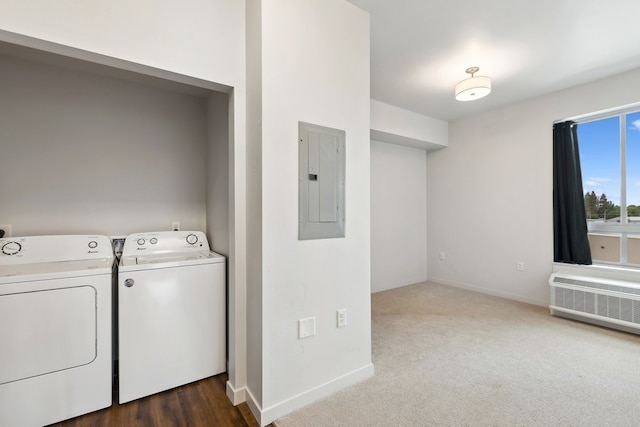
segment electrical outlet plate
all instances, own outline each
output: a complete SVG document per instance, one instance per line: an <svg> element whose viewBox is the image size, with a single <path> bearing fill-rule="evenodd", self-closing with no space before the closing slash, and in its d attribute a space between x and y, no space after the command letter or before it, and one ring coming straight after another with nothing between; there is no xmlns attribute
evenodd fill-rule
<svg viewBox="0 0 640 427"><path fill-rule="evenodd" d="M12 228L11 224L0 224L0 229L1 229L5 231L4 238L12 237Z"/></svg>
<svg viewBox="0 0 640 427"><path fill-rule="evenodd" d="M347 312L346 308L341 308L336 311L336 316L337 326L338 328L343 327L347 325Z"/></svg>
<svg viewBox="0 0 640 427"><path fill-rule="evenodd" d="M525 265L523 261L517 261L516 266L516 270L519 271L524 271L525 267Z"/></svg>
<svg viewBox="0 0 640 427"><path fill-rule="evenodd" d="M298 322L298 338L301 339L309 337L315 335L315 317L311 317L307 318L301 319Z"/></svg>

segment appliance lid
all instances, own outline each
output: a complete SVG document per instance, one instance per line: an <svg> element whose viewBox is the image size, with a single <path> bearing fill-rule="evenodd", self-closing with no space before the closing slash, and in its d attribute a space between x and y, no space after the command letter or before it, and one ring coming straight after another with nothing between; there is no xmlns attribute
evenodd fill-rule
<svg viewBox="0 0 640 427"><path fill-rule="evenodd" d="M114 258L104 258L96 260L67 261L26 264L0 265L0 282L22 281L27 279L32 280L42 280L52 278L56 276L67 277L88 276L102 274L111 274L114 263Z"/></svg>
<svg viewBox="0 0 640 427"><path fill-rule="evenodd" d="M203 251L199 252L178 252L157 254L153 255L133 256L123 256L121 260L121 266L134 266L138 265L142 266L146 265L150 268L157 266L167 266L191 264L225 262L225 257L214 252L208 251Z"/></svg>

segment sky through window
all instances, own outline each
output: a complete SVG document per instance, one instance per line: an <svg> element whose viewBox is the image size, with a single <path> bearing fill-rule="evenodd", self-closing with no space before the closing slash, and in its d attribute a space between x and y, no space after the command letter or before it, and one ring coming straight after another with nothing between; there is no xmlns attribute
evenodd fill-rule
<svg viewBox="0 0 640 427"><path fill-rule="evenodd" d="M593 191L599 196L604 193L609 201L616 205L620 205L621 179L620 142L620 121L619 116L607 118L578 124L578 136L583 183L583 189L585 193ZM627 205L635 205L640 206L640 111L626 115L626 169Z"/></svg>

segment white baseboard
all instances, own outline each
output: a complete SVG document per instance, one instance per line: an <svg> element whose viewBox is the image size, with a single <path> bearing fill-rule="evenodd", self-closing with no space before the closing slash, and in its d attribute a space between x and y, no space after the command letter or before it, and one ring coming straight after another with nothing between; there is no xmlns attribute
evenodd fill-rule
<svg viewBox="0 0 640 427"><path fill-rule="evenodd" d="M263 424L261 420L262 416L262 410L259 404L257 403L255 398L249 389L246 389L246 402L255 419L257 420L261 427L262 427L269 423Z"/></svg>
<svg viewBox="0 0 640 427"><path fill-rule="evenodd" d="M304 392L290 398L277 404L264 409L259 406L248 389L247 392L247 403L259 424L263 427L273 422L277 419L318 400L328 396L342 389L355 384L373 376L374 374L374 365L371 362L363 367Z"/></svg>
<svg viewBox="0 0 640 427"><path fill-rule="evenodd" d="M530 304L543 307L548 307L549 301L540 300L506 292L502 292L467 284L454 282L435 278L431 278L427 281L448 286L469 290L484 294Z"/></svg>
<svg viewBox="0 0 640 427"><path fill-rule="evenodd" d="M228 380L226 383L226 394L228 398L234 406L236 406L246 401L246 387L236 390Z"/></svg>

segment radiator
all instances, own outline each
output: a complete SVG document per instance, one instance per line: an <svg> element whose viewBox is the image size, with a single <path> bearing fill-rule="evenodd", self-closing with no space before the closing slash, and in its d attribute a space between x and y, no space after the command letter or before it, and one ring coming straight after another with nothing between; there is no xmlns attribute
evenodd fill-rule
<svg viewBox="0 0 640 427"><path fill-rule="evenodd" d="M559 273L553 273L549 279L550 289L550 309L552 315L568 318L640 334L640 283Z"/></svg>

